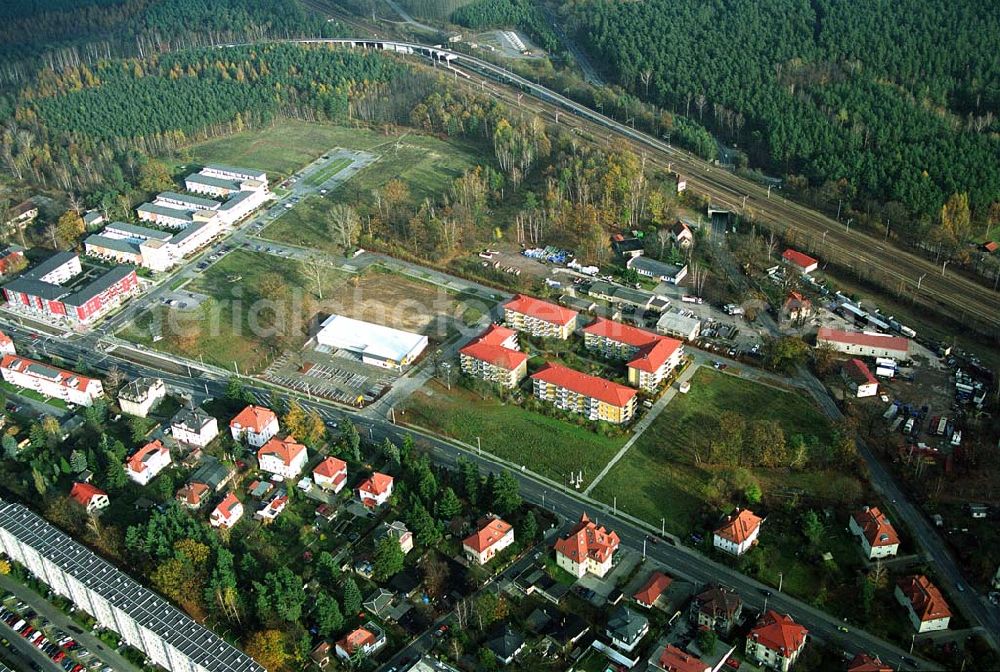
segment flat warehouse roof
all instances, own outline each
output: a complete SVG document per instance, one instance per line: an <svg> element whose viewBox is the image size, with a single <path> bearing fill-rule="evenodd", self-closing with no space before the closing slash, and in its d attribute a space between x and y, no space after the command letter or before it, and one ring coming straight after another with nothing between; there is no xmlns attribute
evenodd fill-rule
<svg viewBox="0 0 1000 672"><path fill-rule="evenodd" d="M318 342L335 347L356 351L368 356L387 360L400 361L417 349L425 347L427 343L427 336L404 331L339 315L331 315L324 323L316 337Z"/></svg>
<svg viewBox="0 0 1000 672"><path fill-rule="evenodd" d="M263 668L247 655L182 613L163 598L81 545L22 505L0 501L0 527L21 543L32 548L67 574L135 620L138 625L154 633L170 646L181 652L197 665L214 672L265 672Z"/></svg>

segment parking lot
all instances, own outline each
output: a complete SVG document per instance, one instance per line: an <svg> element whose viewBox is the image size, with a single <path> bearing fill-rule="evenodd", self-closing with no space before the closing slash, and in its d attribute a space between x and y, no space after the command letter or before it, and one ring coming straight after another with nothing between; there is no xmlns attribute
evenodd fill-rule
<svg viewBox="0 0 1000 672"><path fill-rule="evenodd" d="M264 372L264 377L270 381L312 395L355 406L364 406L379 398L398 378L393 372L362 363L357 355L343 350L331 351L322 347L314 348L308 347L299 353L286 352L275 360Z"/></svg>

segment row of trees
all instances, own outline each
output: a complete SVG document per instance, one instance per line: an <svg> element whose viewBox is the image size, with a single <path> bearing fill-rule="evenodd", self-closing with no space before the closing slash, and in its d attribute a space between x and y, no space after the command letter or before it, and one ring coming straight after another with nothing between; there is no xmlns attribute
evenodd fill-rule
<svg viewBox="0 0 1000 672"><path fill-rule="evenodd" d="M967 191L972 210L984 212L1000 192L996 111L1000 105L1000 72L991 47L981 32L985 25L1000 29L1000 14L972 2L901 2L872 9L849 3L776 0L705 5L696 1L658 1L641 3L582 2L574 6L581 37L628 90L704 124L743 147L753 161L781 174L800 175L816 186L846 178L851 187L844 200L894 200L929 227L950 193ZM961 47L937 39L942 21L949 25Z"/></svg>

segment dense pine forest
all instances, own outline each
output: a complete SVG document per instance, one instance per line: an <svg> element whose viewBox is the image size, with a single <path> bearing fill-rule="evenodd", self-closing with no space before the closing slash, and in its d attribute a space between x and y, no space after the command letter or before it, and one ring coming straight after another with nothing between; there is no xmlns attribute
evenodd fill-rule
<svg viewBox="0 0 1000 672"><path fill-rule="evenodd" d="M861 209L889 202L909 238L921 237L937 219L941 206L953 192L967 192L974 215L983 216L1000 192L1000 119L1000 54L991 41L1000 31L1000 5L966 0L914 0L855 3L826 0L650 0L630 3L583 0L570 5L581 39L619 82L634 94L709 126L724 143L736 145L749 156L750 163L821 192L835 209L840 199Z"/></svg>

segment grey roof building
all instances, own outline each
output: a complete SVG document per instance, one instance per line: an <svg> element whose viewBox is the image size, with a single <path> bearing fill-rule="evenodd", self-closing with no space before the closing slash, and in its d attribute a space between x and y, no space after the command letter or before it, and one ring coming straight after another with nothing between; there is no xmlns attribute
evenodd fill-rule
<svg viewBox="0 0 1000 672"><path fill-rule="evenodd" d="M616 647L627 652L631 652L649 631L649 622L646 617L624 606L617 608L610 614L606 628L606 633Z"/></svg>
<svg viewBox="0 0 1000 672"><path fill-rule="evenodd" d="M495 654L498 661L505 665L510 664L525 646L525 638L519 633L513 630L507 623L500 632L486 642L486 646Z"/></svg>
<svg viewBox="0 0 1000 672"><path fill-rule="evenodd" d="M71 600L80 608L91 615L102 625L119 633L128 644L142 651L157 664L168 670L180 672L265 672L264 668L247 655L181 612L164 599L77 542L22 505L0 501L0 548L11 558L21 563L59 594Z"/></svg>
<svg viewBox="0 0 1000 672"><path fill-rule="evenodd" d="M644 256L631 258L626 263L627 268L635 270L638 274L658 279L677 284L686 277L688 270L687 265L680 266L664 263Z"/></svg>

